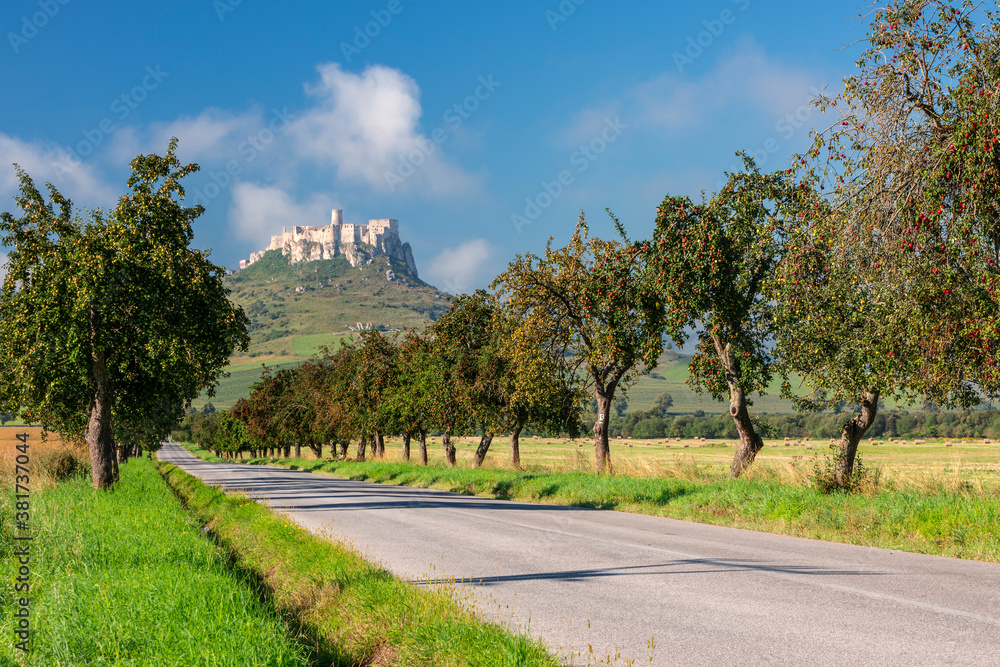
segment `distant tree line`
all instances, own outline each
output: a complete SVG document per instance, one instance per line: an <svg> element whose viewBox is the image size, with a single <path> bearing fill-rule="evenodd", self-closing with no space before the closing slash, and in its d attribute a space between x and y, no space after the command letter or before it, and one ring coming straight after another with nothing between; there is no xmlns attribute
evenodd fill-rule
<svg viewBox="0 0 1000 667"><path fill-rule="evenodd" d="M865 435L873 438L888 437L903 439L938 438L1000 438L1000 410L974 410L961 412L897 411L879 412ZM632 411L625 416L613 419L609 429L612 437L644 439L671 438L715 438L736 439L738 434L731 418L727 415L686 414L682 415L662 415L655 411ZM791 414L763 415L759 418L764 426L763 436L773 438L840 439L846 417L842 414L800 413Z"/></svg>

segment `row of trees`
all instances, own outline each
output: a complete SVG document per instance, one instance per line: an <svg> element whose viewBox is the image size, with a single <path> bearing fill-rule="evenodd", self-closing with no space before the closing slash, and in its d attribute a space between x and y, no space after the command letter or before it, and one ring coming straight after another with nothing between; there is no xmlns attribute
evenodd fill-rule
<svg viewBox="0 0 1000 667"><path fill-rule="evenodd" d="M963 412L937 412L896 410L884 411L880 410L865 435L872 438L887 437L909 439L932 438L1000 438L1000 412L993 410L974 410ZM632 411L625 416L612 419L610 426L610 436L645 439L672 438L736 438L737 434L732 419L727 415L686 414L662 415L654 411ZM799 438L822 439L840 437L846 419L844 415L810 412L794 413L762 416L758 425L768 438Z"/></svg>
<svg viewBox="0 0 1000 667"><path fill-rule="evenodd" d="M843 427L836 473L838 484L848 485L860 439L876 420L880 397L911 403L921 397L942 406L966 408L1000 394L1000 310L1000 34L995 16L969 1L915 0L875 8L859 70L837 97L820 96L815 104L837 116L831 128L815 133L813 146L786 171L762 175L749 158L718 193L697 204L687 198L668 195L659 208L653 238L627 244L623 252L642 266L640 279L597 289L598 298L622 296L653 332L658 326L678 345L692 329L699 331L689 384L727 402L740 442L730 473L735 478L751 462L764 443L748 411L750 394L764 392L775 376L783 380L783 392L805 408L825 408L845 400L862 407ZM574 306L562 295L548 301L565 321L573 321ZM632 338L632 350L649 350L654 338ZM606 276L614 263L596 260L593 275ZM588 308L591 290L576 303ZM496 284L510 285L510 270ZM797 391L788 379L801 378Z"/></svg>
<svg viewBox="0 0 1000 667"><path fill-rule="evenodd" d="M476 466L482 463L496 434L506 433L510 436L510 460L515 465L520 463L519 436L526 427L542 432L579 434L579 408L584 398L573 378L573 365L563 350L536 340L519 346L520 337L534 334L512 323L508 310L483 291L457 298L447 313L423 334L413 331L397 339L376 331L363 332L357 342L347 344L292 369L266 370L247 396L216 420L202 419L192 435L217 454L280 449L287 453L294 446L297 457L303 445L322 457L324 446L339 447L339 456L346 456L350 442L357 440L356 459L364 460L370 451L376 457L383 456L385 435L403 435L403 457L409 461L411 443L416 440L420 463L427 464L427 434L440 432L449 464L457 463L453 437L476 432L481 438L473 459Z"/></svg>

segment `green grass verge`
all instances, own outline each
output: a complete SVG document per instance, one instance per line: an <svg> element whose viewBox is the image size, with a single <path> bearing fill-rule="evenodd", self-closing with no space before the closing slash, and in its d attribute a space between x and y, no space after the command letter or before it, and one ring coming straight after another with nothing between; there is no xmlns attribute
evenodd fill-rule
<svg viewBox="0 0 1000 667"><path fill-rule="evenodd" d="M136 666L159 665L280 666L309 665L309 652L302 642L288 634L286 625L273 607L257 598L253 584L235 575L227 566L225 555L206 537L170 491L150 461L133 459L121 468L121 481L110 491L94 492L86 478L76 478L32 492L30 574L31 652L26 656L14 647L12 615L16 598L12 584L17 564L12 528L6 521L0 534L3 576L0 601L4 641L0 642L0 664ZM13 492L2 493L3 516L12 517Z"/></svg>
<svg viewBox="0 0 1000 667"><path fill-rule="evenodd" d="M168 464L159 464L164 475L198 520L205 523L237 560L241 568L259 577L280 610L301 620L300 630L336 665L478 665L484 667L558 665L541 644L525 636L511 634L497 625L483 622L456 602L447 585L436 590L422 590L371 564L346 547L295 528L288 520L245 498L227 495Z"/></svg>
<svg viewBox="0 0 1000 667"><path fill-rule="evenodd" d="M995 493L949 492L925 493L915 490L883 489L873 493L823 493L814 488L765 479L722 480L713 475L711 479L698 479L698 471L692 471L689 479L578 473L520 472L511 470L425 467L399 462L337 462L300 459L251 459L247 463L268 464L363 481L437 489L485 497L625 511L831 541L987 561L1000 562L1000 499ZM204 460L220 461L209 452L195 447L190 450Z"/></svg>

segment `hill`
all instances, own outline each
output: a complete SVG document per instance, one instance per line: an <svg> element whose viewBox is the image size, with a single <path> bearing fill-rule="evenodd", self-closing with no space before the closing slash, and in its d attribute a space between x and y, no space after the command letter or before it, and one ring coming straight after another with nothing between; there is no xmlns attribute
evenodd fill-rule
<svg viewBox="0 0 1000 667"><path fill-rule="evenodd" d="M247 268L224 279L232 301L243 307L250 320L251 343L247 352L234 355L230 360L229 377L222 380L213 399L203 396L193 404L199 409L209 400L221 409L231 407L260 375L262 363L272 368L296 365L316 354L322 346L336 347L342 340L354 338L362 327L388 331L421 330L444 314L449 306L449 295L422 281L410 272L405 262L385 255L373 257L370 262L354 268L343 254L332 258L294 264L279 250L269 250Z"/></svg>
<svg viewBox="0 0 1000 667"><path fill-rule="evenodd" d="M248 353L232 357L231 365L284 363L306 359L324 345L334 345L364 327L386 331L398 331L413 328L422 329L447 311L449 303L447 294L425 283L410 273L405 263L387 256L375 256L369 264L353 267L345 256L293 264L278 250L271 250L247 268L226 279L233 301L243 307L251 321L252 342Z"/></svg>

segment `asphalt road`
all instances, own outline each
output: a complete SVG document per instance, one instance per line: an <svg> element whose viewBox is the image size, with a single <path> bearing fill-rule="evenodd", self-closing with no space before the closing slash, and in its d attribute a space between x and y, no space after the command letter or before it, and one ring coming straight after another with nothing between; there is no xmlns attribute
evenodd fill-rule
<svg viewBox="0 0 1000 667"><path fill-rule="evenodd" d="M158 455L208 483L244 491L289 514L305 528L342 539L399 576L429 586L440 578L465 580L469 598L486 616L525 628L575 664L595 664L618 655L614 664L703 665L1000 665L1000 565L823 542L624 513L490 500L429 490L371 484L270 467L204 463L176 445L165 445Z"/></svg>

